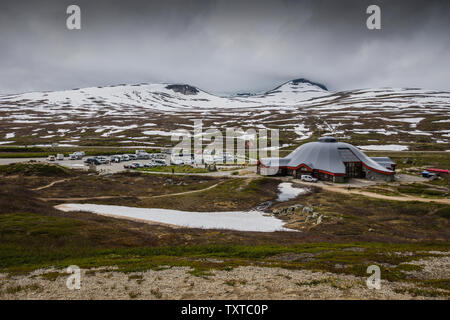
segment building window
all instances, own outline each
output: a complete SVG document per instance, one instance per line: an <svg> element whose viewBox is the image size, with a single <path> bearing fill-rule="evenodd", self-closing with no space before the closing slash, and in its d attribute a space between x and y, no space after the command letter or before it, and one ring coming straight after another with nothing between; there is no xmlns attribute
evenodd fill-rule
<svg viewBox="0 0 450 320"><path fill-rule="evenodd" d="M346 172L346 176L352 178L359 178L363 176L362 173L362 163L360 162L345 162Z"/></svg>

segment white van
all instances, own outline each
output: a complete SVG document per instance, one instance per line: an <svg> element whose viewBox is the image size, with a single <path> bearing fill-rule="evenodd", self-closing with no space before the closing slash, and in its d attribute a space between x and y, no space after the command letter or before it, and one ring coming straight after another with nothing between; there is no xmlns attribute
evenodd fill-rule
<svg viewBox="0 0 450 320"><path fill-rule="evenodd" d="M301 175L301 180L307 182L316 182L319 180L315 178L310 175Z"/></svg>
<svg viewBox="0 0 450 320"><path fill-rule="evenodd" d="M60 161L64 160L64 154L57 154L56 159L56 160Z"/></svg>

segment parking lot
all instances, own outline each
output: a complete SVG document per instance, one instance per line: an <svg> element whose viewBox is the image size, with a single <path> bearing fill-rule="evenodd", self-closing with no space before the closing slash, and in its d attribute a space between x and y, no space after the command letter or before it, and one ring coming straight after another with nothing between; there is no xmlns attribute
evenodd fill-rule
<svg viewBox="0 0 450 320"><path fill-rule="evenodd" d="M83 162L89 157L85 157L81 160L70 160L66 156L64 160L49 161L45 158L0 158L0 165L3 165L13 163L34 161L59 164L59 165L73 169L77 169L88 170L89 166ZM124 171L124 164L139 163L143 165L148 163L151 161L147 159L148 160L135 160L117 163L103 164L96 166L97 171L103 174L121 172L119 171Z"/></svg>
<svg viewBox="0 0 450 320"><path fill-rule="evenodd" d="M57 164L72 169L89 170L89 165L84 162L86 159L95 157L84 156L83 159L75 160L71 160L67 157L62 160L49 161L47 158L39 157L41 158L0 158L0 165L6 165L12 163L27 162L31 161L49 163ZM118 162L112 162L105 164L96 165L96 170L101 174L111 174L127 170L123 165L130 165L133 163L138 163L142 165L150 164L151 159L140 159L138 160L133 160ZM256 166L246 167L242 167L242 165L228 166L223 166L217 165L218 171L203 173L204 175L217 176L222 176L239 177L240 175L233 176L231 168L243 172L248 176L256 176ZM176 173L173 174L180 175L189 174L191 173ZM148 172L151 173L158 173L158 172ZM160 172L162 175L165 172ZM107 159L110 159L109 155ZM166 172L166 175L170 173ZM225 170L221 169L225 168Z"/></svg>

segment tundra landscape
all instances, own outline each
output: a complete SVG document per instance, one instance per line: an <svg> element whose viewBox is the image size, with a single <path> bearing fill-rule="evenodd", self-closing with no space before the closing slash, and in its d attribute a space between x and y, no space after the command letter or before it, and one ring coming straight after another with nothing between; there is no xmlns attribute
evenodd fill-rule
<svg viewBox="0 0 450 320"><path fill-rule="evenodd" d="M406 319L426 302L402 304L396 300L427 300L432 311L450 299L450 54L450 2L439 0L244 0L119 0L37 1L1 1L0 15L0 302L4 315L8 305L14 315L31 310L36 314L85 317L94 315L84 306L88 304L102 316L135 313L140 306L145 316L161 314L168 319L257 319L282 318L283 311L302 316L307 310L320 317L325 311L337 316L387 315L387 305L393 306ZM347 301L333 302L329 300L364 300L352 304L367 305L360 314Z"/></svg>
<svg viewBox="0 0 450 320"><path fill-rule="evenodd" d="M424 178L420 173L429 168L448 169L449 93L407 89L390 89L329 94L322 86L300 78L263 95L214 99L188 85L166 86L156 93L142 86L95 89L98 101L86 96L90 89L53 93L38 93L1 97L2 131L8 138L0 148L1 218L1 298L9 299L246 299L448 299L449 242L448 223L450 206L448 177ZM296 148L326 134L357 145L370 156L389 156L396 165L395 182L350 178L343 183L305 181L299 177L260 175L248 159L240 164L218 164L214 169L186 160L184 164L170 160L159 166L150 159L163 158L171 146L169 132L200 117L206 128L222 128L225 123L249 129L253 126L280 129L280 156L287 155ZM82 284L80 290L68 290L66 267L77 265L82 269ZM375 264L381 269L381 290L367 288L367 267ZM130 164L124 157L117 164L114 157L134 154L137 148L147 156ZM102 161L91 167L79 160L66 160L81 150L85 156L81 158ZM48 156L62 154L60 161Z"/></svg>

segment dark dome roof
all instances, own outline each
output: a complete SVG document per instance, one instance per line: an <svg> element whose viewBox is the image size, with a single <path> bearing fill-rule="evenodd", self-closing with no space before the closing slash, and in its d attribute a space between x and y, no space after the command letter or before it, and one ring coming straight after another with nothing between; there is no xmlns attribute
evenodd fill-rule
<svg viewBox="0 0 450 320"><path fill-rule="evenodd" d="M329 136L324 136L322 137L321 137L317 140L320 142L329 142L329 143L333 142L337 142L337 139L333 137Z"/></svg>

